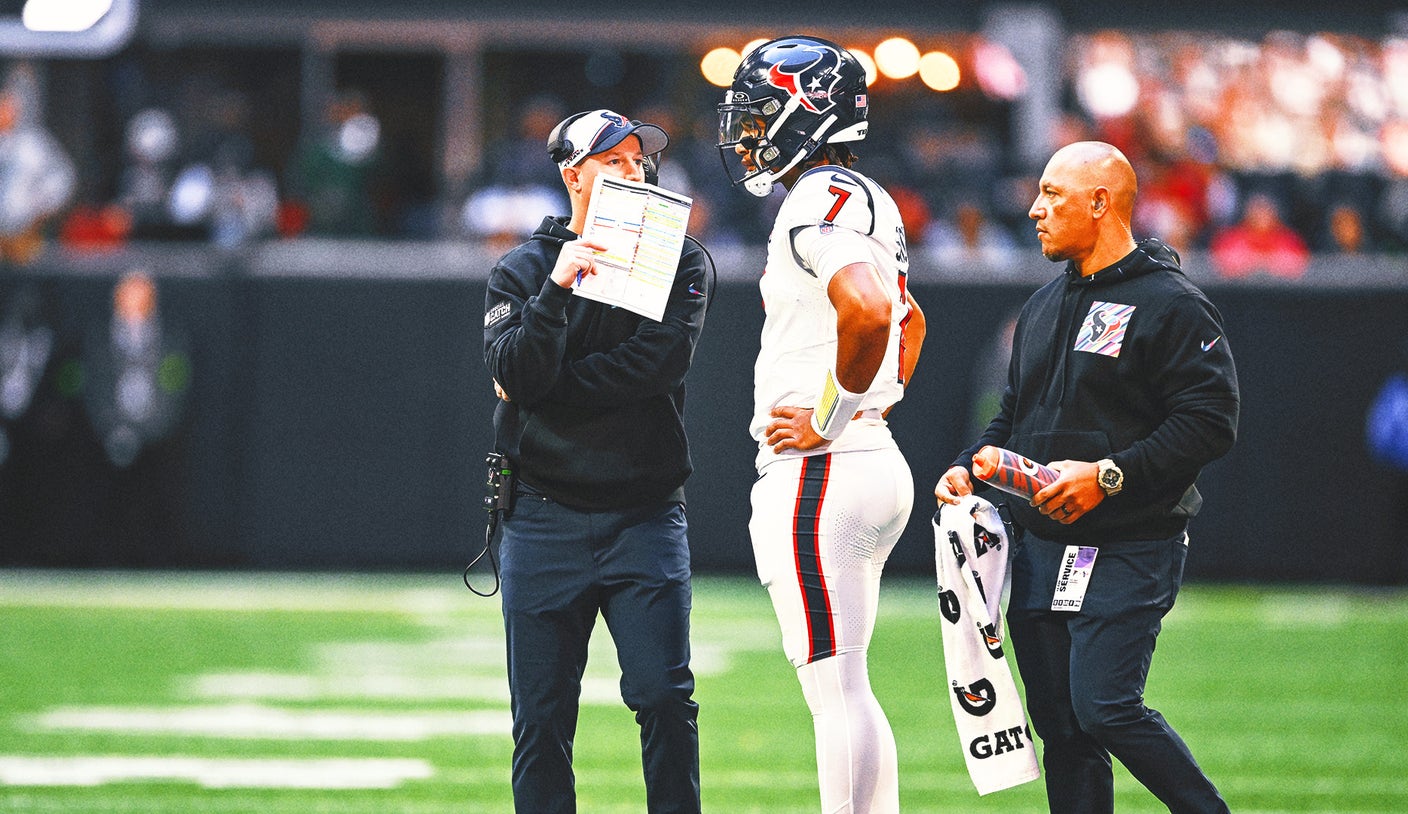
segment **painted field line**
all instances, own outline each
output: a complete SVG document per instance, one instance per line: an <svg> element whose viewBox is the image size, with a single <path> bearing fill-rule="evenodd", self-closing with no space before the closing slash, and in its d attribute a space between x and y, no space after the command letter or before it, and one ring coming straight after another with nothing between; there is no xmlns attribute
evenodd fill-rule
<svg viewBox="0 0 1408 814"><path fill-rule="evenodd" d="M400 701L483 701L507 704L509 693L506 676L435 676L376 673L361 675L313 675L286 673L249 672L245 673L216 673L197 676L185 682L181 691L192 698L214 700L273 701L395 700Z"/></svg>
<svg viewBox="0 0 1408 814"><path fill-rule="evenodd" d="M0 786L94 786L123 781L176 781L193 782L208 788L389 789L411 780L423 780L434 776L433 768L427 761L415 759L226 759L222 758L83 756L57 757L0 755Z"/></svg>
<svg viewBox="0 0 1408 814"><path fill-rule="evenodd" d="M34 716L28 724L33 731L96 731L129 734L159 734L236 739L367 741L416 741L448 736L510 735L512 722L507 711L438 712L381 712L318 710L288 710L256 705L229 705L186 707L60 707Z"/></svg>
<svg viewBox="0 0 1408 814"><path fill-rule="evenodd" d="M479 610L460 584L457 592L458 576L386 576L363 574L196 572L192 573L19 570L0 570L0 606L33 607L91 607L160 610L327 612L377 612L438 617Z"/></svg>

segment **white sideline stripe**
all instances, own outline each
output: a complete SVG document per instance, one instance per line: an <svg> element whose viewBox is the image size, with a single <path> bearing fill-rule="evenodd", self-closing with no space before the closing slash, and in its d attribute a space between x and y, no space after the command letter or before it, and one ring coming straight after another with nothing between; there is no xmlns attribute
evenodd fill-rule
<svg viewBox="0 0 1408 814"><path fill-rule="evenodd" d="M0 755L0 786L95 786L121 781L190 781L207 788L390 789L410 780L422 780L433 777L433 768L427 761L415 759L225 759L185 757L124 757L102 756L46 757Z"/></svg>
<svg viewBox="0 0 1408 814"><path fill-rule="evenodd" d="M506 711L382 713L318 710L287 710L255 705L231 705L167 708L59 707L33 717L32 728L49 731L96 731L139 734L165 734L234 739L312 739L342 741L419 741L441 736L494 735L511 734L511 718Z"/></svg>

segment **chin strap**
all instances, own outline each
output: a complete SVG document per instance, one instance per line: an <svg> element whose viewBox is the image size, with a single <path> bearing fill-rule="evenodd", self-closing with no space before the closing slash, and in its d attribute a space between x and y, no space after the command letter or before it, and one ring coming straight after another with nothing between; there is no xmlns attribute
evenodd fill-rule
<svg viewBox="0 0 1408 814"><path fill-rule="evenodd" d="M824 142L821 137L837 120L836 114L832 114L822 121L808 139L803 148L797 151L784 167L775 171L762 170L743 182L746 190L757 197L767 197L771 192L777 180L792 169ZM784 121L798 103L794 96L777 120L778 124Z"/></svg>

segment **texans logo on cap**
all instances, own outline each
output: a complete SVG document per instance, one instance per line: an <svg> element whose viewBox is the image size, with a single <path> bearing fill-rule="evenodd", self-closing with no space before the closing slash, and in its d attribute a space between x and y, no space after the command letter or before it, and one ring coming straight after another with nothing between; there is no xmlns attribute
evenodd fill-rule
<svg viewBox="0 0 1408 814"><path fill-rule="evenodd" d="M663 150L668 143L668 137L663 130L656 125L634 122L610 110L599 110L586 113L569 120L558 128L562 131L560 142L549 142L550 153L560 146L566 151L564 156L558 160L558 165L565 168L577 165L586 157L612 148L630 135L636 135L640 139L642 152L646 155L652 155Z"/></svg>

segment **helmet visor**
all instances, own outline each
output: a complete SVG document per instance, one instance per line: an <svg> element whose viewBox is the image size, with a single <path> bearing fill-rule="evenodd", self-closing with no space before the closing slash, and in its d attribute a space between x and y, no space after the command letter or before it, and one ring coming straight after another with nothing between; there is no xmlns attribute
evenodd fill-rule
<svg viewBox="0 0 1408 814"><path fill-rule="evenodd" d="M777 151L766 139L766 120L753 109L742 104L719 104L719 124L718 147L724 168L732 184L736 186L764 171L770 155L775 158Z"/></svg>
<svg viewBox="0 0 1408 814"><path fill-rule="evenodd" d="M755 149L758 143L765 136L766 122L758 113L746 106L733 104L720 104L719 109L719 146L729 146L743 144L746 149Z"/></svg>

